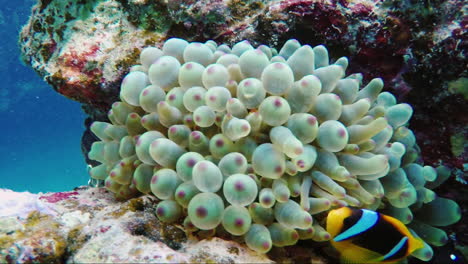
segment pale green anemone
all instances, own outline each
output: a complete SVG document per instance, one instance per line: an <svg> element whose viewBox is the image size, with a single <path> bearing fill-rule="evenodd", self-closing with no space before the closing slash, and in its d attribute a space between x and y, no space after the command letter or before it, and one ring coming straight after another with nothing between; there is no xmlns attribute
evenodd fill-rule
<svg viewBox="0 0 468 264"><path fill-rule="evenodd" d="M427 261L433 256L431 246L442 246L447 240L446 232L434 226L445 226L460 220L460 208L453 201L438 197L431 189L439 185L449 177L444 167L434 168L416 163L418 155L414 134L405 126L413 113L410 105L397 103L394 95L382 91L384 84L379 77L362 86L362 74L344 75L349 62L344 56L331 63L325 46L302 45L296 40L288 40L279 52L264 45L255 48L245 40L231 47L210 41L202 43L173 38L166 41L161 49L149 46L140 53L140 65L135 65L122 81L120 96L121 101L113 104L108 116L111 123L94 122L91 129L100 140L93 144L88 157L103 164L91 169L91 178L105 181L106 188L125 200L141 193L151 193L161 200L156 210L159 220L170 223L183 220L187 232L222 227L234 236L244 236L247 246L259 252L267 252L274 246L294 245L299 239L329 240L330 236L314 216L336 207L347 206L380 210L402 221L427 242L424 248L412 253L416 257Z"/></svg>

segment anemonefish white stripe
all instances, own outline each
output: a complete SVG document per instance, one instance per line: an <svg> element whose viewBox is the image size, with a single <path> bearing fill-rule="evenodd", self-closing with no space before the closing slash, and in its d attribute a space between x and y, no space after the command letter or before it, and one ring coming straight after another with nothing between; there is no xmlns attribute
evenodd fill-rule
<svg viewBox="0 0 468 264"><path fill-rule="evenodd" d="M333 239L336 243L340 241L345 240L353 236L361 233L371 228L375 225L378 220L378 213L369 210L363 209L360 210L363 212L359 220L351 227L342 233L337 236Z"/></svg>
<svg viewBox="0 0 468 264"><path fill-rule="evenodd" d="M393 248L385 255L384 254L383 260L386 260L391 257L399 251L404 245L407 242L408 238L409 237L404 236L397 245Z"/></svg>

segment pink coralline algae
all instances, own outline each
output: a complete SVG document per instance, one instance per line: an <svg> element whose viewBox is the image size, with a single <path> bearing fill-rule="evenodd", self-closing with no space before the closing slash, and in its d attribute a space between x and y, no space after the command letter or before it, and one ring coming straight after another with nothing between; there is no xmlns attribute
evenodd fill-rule
<svg viewBox="0 0 468 264"><path fill-rule="evenodd" d="M48 195L44 195L40 196L40 199L47 201L49 203L55 203L63 200L72 198L74 196L80 194L77 192L56 192L58 193L53 193Z"/></svg>

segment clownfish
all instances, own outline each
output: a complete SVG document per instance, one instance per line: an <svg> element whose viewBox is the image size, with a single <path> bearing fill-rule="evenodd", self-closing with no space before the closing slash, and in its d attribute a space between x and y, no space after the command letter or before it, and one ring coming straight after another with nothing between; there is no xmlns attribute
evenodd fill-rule
<svg viewBox="0 0 468 264"><path fill-rule="evenodd" d="M347 207L343 207L329 212L327 219L326 229L331 236L331 244L340 254L343 261L349 263L395 263L405 258L416 250L424 246L422 240L413 236L406 226L400 221L394 218L374 211L363 209L354 209Z"/></svg>

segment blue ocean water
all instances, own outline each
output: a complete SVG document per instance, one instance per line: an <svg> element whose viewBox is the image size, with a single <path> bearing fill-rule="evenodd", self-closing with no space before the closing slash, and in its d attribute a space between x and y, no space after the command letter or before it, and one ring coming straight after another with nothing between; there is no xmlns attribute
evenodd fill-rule
<svg viewBox="0 0 468 264"><path fill-rule="evenodd" d="M57 93L30 68L21 63L19 49L17 42L19 31L22 25L26 23L35 0L23 1L0 1L0 56L3 62L0 67L0 187L20 191L41 192L70 190L77 186L86 185L89 177L87 173L86 166L80 147L81 136L84 129L83 123L85 116L78 103L68 99Z"/></svg>

